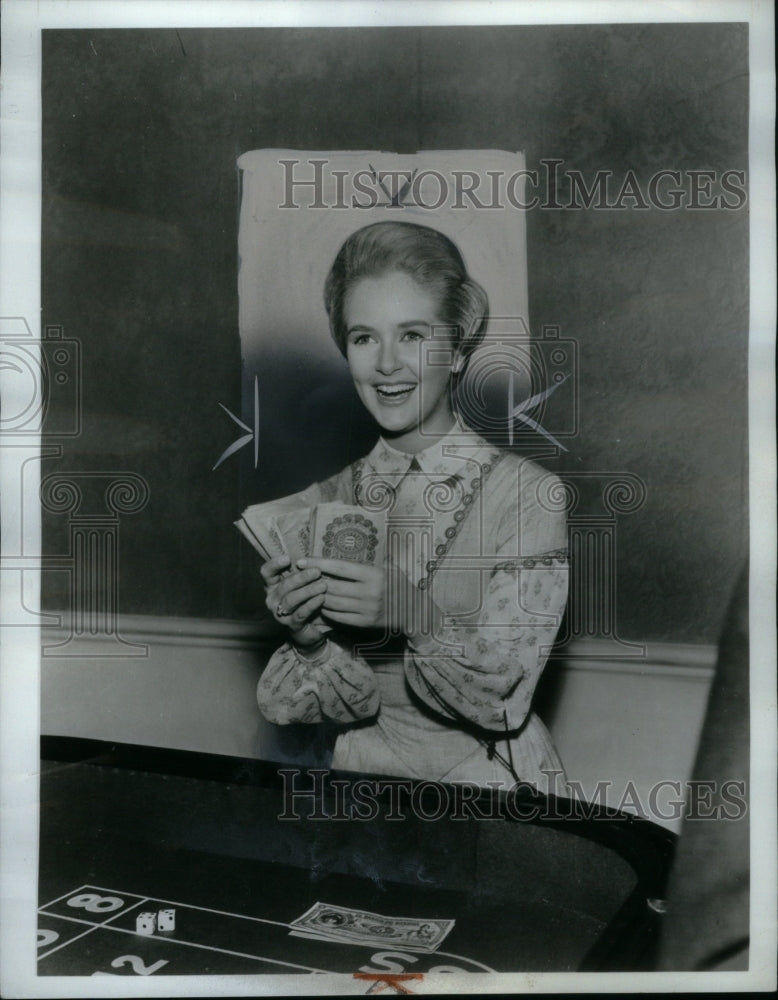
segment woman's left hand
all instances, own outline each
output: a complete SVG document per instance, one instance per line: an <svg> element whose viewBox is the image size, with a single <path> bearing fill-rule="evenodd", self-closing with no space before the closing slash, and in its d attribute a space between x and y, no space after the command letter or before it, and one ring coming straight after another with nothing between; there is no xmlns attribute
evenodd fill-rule
<svg viewBox="0 0 778 1000"><path fill-rule="evenodd" d="M396 578L398 574L391 568L373 566L346 560L308 557L297 565L320 569L327 578L327 591L322 613L334 622L359 628L385 628L390 624L387 594L387 581Z"/></svg>

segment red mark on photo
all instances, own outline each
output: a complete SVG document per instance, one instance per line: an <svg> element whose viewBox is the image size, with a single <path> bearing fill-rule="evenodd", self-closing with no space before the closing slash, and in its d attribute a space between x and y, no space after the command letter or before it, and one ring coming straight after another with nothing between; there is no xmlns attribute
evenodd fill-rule
<svg viewBox="0 0 778 1000"><path fill-rule="evenodd" d="M412 994L412 990L402 984L412 980L423 980L423 973L389 973L367 972L356 972L352 975L357 979L372 981L372 985L367 994L375 994L383 992L387 987L391 987L397 994Z"/></svg>

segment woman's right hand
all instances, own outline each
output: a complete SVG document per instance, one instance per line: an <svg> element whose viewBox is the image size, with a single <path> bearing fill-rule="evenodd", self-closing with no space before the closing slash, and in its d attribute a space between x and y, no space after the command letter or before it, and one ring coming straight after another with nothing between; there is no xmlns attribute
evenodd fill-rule
<svg viewBox="0 0 778 1000"><path fill-rule="evenodd" d="M279 556L264 563L260 570L266 586L266 605L277 622L289 629L291 641L300 648L313 647L320 644L325 633L312 620L322 608L326 597L327 583L319 569L315 567L302 569L292 568L289 556Z"/></svg>

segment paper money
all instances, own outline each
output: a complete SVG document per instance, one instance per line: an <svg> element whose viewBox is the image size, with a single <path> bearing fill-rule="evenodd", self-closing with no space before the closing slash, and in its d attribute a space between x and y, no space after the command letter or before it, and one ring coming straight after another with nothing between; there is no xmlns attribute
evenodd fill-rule
<svg viewBox="0 0 778 1000"><path fill-rule="evenodd" d="M274 557L282 555L289 555L276 526L263 520L250 520L242 517L234 523L237 528L259 553L262 558L266 561Z"/></svg>
<svg viewBox="0 0 778 1000"><path fill-rule="evenodd" d="M290 560L290 566L282 575L294 572L297 561L310 555L332 559L340 559L380 566L384 563L386 547L386 518L384 513L365 512L362 508L342 503L311 504L312 498L308 490L273 501L248 507L235 525L265 561L285 554ZM332 630L332 626L319 613L310 623L318 626L323 635Z"/></svg>
<svg viewBox="0 0 778 1000"><path fill-rule="evenodd" d="M306 511L306 520L310 519L310 511L313 499L309 490L304 490L272 501L248 506L235 525L265 560L281 555L292 555L287 546L277 523L276 518L292 511Z"/></svg>
<svg viewBox="0 0 778 1000"><path fill-rule="evenodd" d="M454 926L455 920L393 917L317 902L305 914L290 923L291 935L344 943L373 946L385 944L425 952L432 952L436 950Z"/></svg>
<svg viewBox="0 0 778 1000"><path fill-rule="evenodd" d="M275 531L280 536L293 565L300 559L310 555L310 533L311 511L308 507L297 510L292 510L272 516L270 520L271 532Z"/></svg>
<svg viewBox="0 0 778 1000"><path fill-rule="evenodd" d="M246 509L235 525L253 546L264 560L283 555L290 557L291 564L286 574L293 572L296 561L309 554L311 509L311 494L307 490L269 502L253 505ZM319 614L310 621L324 634L331 631L331 626Z"/></svg>
<svg viewBox="0 0 778 1000"><path fill-rule="evenodd" d="M346 560L379 566L384 564L386 541L386 515L366 511L358 507L336 502L316 505L311 520L311 555L318 557Z"/></svg>

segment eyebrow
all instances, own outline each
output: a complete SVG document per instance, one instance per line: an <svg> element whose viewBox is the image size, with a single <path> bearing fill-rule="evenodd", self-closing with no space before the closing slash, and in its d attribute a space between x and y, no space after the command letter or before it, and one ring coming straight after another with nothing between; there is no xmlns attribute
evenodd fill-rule
<svg viewBox="0 0 778 1000"><path fill-rule="evenodd" d="M409 329L414 327L423 326L431 330L432 326L428 321L419 319L420 320L413 320L405 321L397 325L399 329ZM375 329L367 325L357 324L347 329L347 335L356 332L375 332Z"/></svg>

